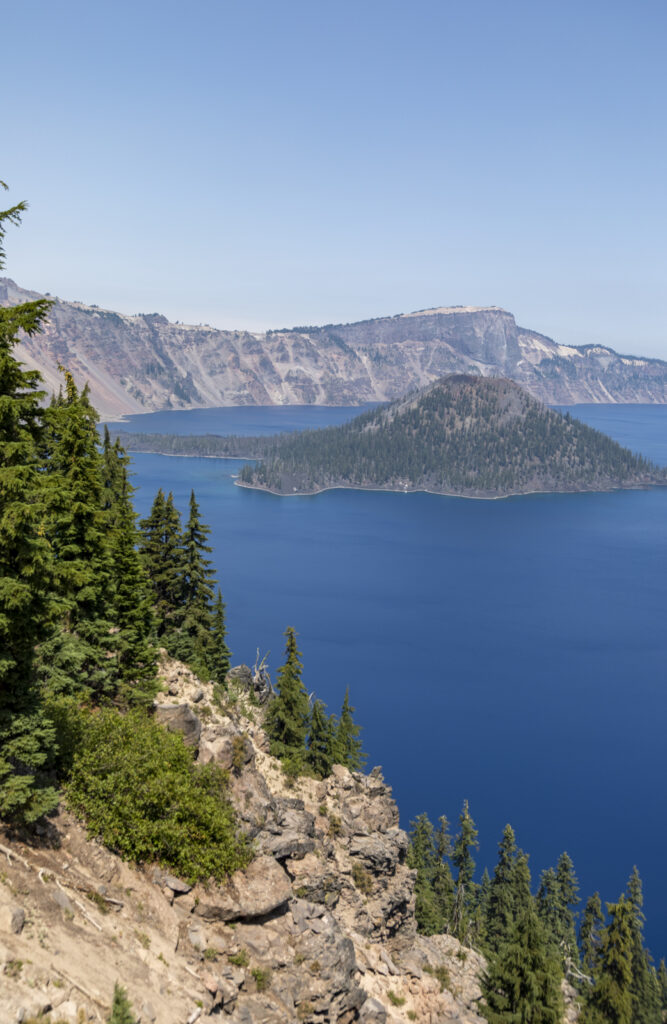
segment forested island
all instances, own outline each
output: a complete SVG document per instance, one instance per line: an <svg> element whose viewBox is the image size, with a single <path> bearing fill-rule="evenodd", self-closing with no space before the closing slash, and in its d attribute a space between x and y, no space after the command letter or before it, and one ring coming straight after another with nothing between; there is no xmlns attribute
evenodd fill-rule
<svg viewBox="0 0 667 1024"><path fill-rule="evenodd" d="M604 434L571 417L549 409L510 380L455 374L396 402L365 413L341 426L280 436L267 449L259 465L243 467L240 483L282 494L311 493L334 487L371 488L408 491L418 490L473 497L495 497L540 491L586 491L667 483L665 473L640 455L635 455Z"/></svg>

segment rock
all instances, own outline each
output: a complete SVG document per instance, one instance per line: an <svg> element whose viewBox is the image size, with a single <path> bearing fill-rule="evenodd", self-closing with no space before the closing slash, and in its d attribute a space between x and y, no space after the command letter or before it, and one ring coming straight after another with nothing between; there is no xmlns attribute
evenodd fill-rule
<svg viewBox="0 0 667 1024"><path fill-rule="evenodd" d="M230 720L226 719L223 723L217 726L215 736L207 737L201 742L198 759L200 763L206 764L213 761L225 770L233 770L240 772L246 765L254 763L254 749L249 737L235 726Z"/></svg>
<svg viewBox="0 0 667 1024"><path fill-rule="evenodd" d="M225 681L227 685L234 684L240 688L250 692L253 686L253 678L251 669L245 663L237 666L232 667L227 674Z"/></svg>
<svg viewBox="0 0 667 1024"><path fill-rule="evenodd" d="M155 720L165 725L168 731L182 733L185 744L195 748L198 746L202 728L201 722L188 705L156 705L155 710Z"/></svg>
<svg viewBox="0 0 667 1024"><path fill-rule="evenodd" d="M20 934L25 924L26 918L25 910L21 907L11 906L4 906L0 908L0 931L9 932L16 934Z"/></svg>
<svg viewBox="0 0 667 1024"><path fill-rule="evenodd" d="M193 703L198 703L202 701L204 697L204 692L202 688L198 688L193 694L191 698Z"/></svg>
<svg viewBox="0 0 667 1024"><path fill-rule="evenodd" d="M151 1003L147 1002L143 1002L141 1009L141 1018L142 1024L153 1024L157 1017L157 1015Z"/></svg>
<svg viewBox="0 0 667 1024"><path fill-rule="evenodd" d="M359 1017L360 1024L386 1024L387 1016L386 1010L380 1002L374 998L368 998L363 1004L360 1010Z"/></svg>
<svg viewBox="0 0 667 1024"><path fill-rule="evenodd" d="M258 856L244 871L237 871L225 886L216 890L202 891L199 897L199 902L194 909L195 914L207 920L227 921L263 917L286 905L292 894L290 881L284 869L270 856Z"/></svg>
<svg viewBox="0 0 667 1024"><path fill-rule="evenodd" d="M232 774L229 785L228 795L240 821L244 832L251 838L257 836L267 825L274 815L276 803L271 794L265 779L259 772L253 769L247 769L239 776Z"/></svg>
<svg viewBox="0 0 667 1024"><path fill-rule="evenodd" d="M66 912L73 913L73 907L68 895L60 889L55 889L51 895L53 900L57 905L61 909Z"/></svg>
<svg viewBox="0 0 667 1024"><path fill-rule="evenodd" d="M152 877L155 884L161 887L166 887L176 894L187 894L192 890L192 886L185 882L159 868L155 868L152 873Z"/></svg>

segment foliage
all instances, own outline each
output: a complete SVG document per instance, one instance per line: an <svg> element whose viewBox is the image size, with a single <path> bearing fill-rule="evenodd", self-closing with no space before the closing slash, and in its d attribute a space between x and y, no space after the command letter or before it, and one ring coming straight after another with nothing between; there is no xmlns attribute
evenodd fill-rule
<svg viewBox="0 0 667 1024"><path fill-rule="evenodd" d="M133 1014L130 1002L128 998L126 990L116 983L114 987L113 1002L112 1001L111 1015L108 1019L108 1024L138 1024L137 1018Z"/></svg>
<svg viewBox="0 0 667 1024"><path fill-rule="evenodd" d="M301 653L297 647L295 630L289 626L285 632L286 641L285 664L279 669L277 678L278 694L269 704L265 720L265 729L271 741L271 753L296 764L303 762L310 712L308 696L302 681L302 670Z"/></svg>
<svg viewBox="0 0 667 1024"><path fill-rule="evenodd" d="M349 698L349 686L346 689L340 717L333 740L333 760L337 763L342 764L352 771L358 771L362 769L366 760L366 756L362 750L362 746L359 736L361 729L353 720L355 708L351 706Z"/></svg>
<svg viewBox="0 0 667 1024"><path fill-rule="evenodd" d="M215 765L200 766L193 764L192 752L185 746L180 735L169 733L139 710L123 715L109 708L88 716L81 745L74 758L66 793L71 807L84 818L89 832L125 858L137 862L157 861L192 882L212 878L220 879L247 863L249 856L248 848L235 832L233 816L225 795L225 776Z"/></svg>

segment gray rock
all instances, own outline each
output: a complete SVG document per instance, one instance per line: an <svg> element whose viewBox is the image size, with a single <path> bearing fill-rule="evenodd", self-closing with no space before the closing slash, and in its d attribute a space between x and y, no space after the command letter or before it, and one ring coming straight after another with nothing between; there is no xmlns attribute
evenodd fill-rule
<svg viewBox="0 0 667 1024"><path fill-rule="evenodd" d="M11 931L15 934L20 934L25 924L26 918L26 912L22 907L18 907L13 910L11 917L10 926Z"/></svg>
<svg viewBox="0 0 667 1024"><path fill-rule="evenodd" d="M287 831L276 835L268 834L262 834L259 843L259 847L263 853L269 854L279 861L283 861L289 858L301 859L315 849L315 841L311 838L302 836L301 834L293 831Z"/></svg>
<svg viewBox="0 0 667 1024"><path fill-rule="evenodd" d="M198 688L193 695L191 699L193 703L198 703L202 701L204 697L204 693L203 689Z"/></svg>
<svg viewBox="0 0 667 1024"><path fill-rule="evenodd" d="M360 1024L386 1024L387 1016L386 1010L383 1006L377 999L369 997L363 1004L360 1010L359 1017Z"/></svg>
<svg viewBox="0 0 667 1024"><path fill-rule="evenodd" d="M141 1008L141 1018L142 1024L153 1024L157 1016L155 1011L151 1003L145 1001Z"/></svg>
<svg viewBox="0 0 667 1024"><path fill-rule="evenodd" d="M188 705L181 705L156 705L155 710L155 720L165 725L168 731L182 733L185 744L197 749L202 729L201 722Z"/></svg>
<svg viewBox="0 0 667 1024"><path fill-rule="evenodd" d="M204 919L226 921L263 917L285 906L291 897L292 893L290 881L285 871L271 856L259 856L243 871L236 872L225 886L216 890L202 890L199 896L199 902L194 909L194 913Z"/></svg>
<svg viewBox="0 0 667 1024"><path fill-rule="evenodd" d="M64 911L73 913L73 907L68 895L60 889L55 889L51 894L54 902Z"/></svg>
<svg viewBox="0 0 667 1024"><path fill-rule="evenodd" d="M252 743L246 734L238 729L227 719L226 722L217 727L216 735L208 737L201 742L198 760L204 764L214 762L227 771L232 770L241 771L244 766L254 762L254 749Z"/></svg>

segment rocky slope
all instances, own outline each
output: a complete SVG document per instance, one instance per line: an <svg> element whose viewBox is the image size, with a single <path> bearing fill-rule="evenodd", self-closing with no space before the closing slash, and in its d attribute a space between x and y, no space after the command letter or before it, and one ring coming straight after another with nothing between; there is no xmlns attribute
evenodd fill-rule
<svg viewBox="0 0 667 1024"><path fill-rule="evenodd" d="M125 986L142 1024L183 1024L214 1019L239 1024L291 1024L295 1022L394 1024L405 1022L478 1024L480 956L446 935L427 939L416 935L414 917L414 873L405 866L407 835L399 828L397 808L378 768L364 776L338 766L326 781L301 780L290 787L278 763L269 755L261 721L267 682L243 667L233 670L229 701L223 709L214 704L212 690L177 663L164 662L165 689L156 712L165 727L181 731L203 762L213 759L230 771L231 797L245 831L253 838L258 856L224 886L192 888L158 868L134 869L85 835L82 826L64 809L35 840L0 832L0 1020L25 1024L42 1013L54 1024L106 1021L116 980Z"/></svg>
<svg viewBox="0 0 667 1024"><path fill-rule="evenodd" d="M605 346L568 347L517 325L511 314L499 308L445 307L351 324L252 333L170 323L160 314L128 316L80 303L56 300L46 332L25 342L21 354L25 364L41 370L50 389L59 388L58 362L68 367L80 381L89 380L93 402L105 418L159 409L252 404L295 404L348 405L391 400L453 372L507 377L524 385L535 396L551 404L585 402L667 402L667 362L620 355ZM0 306L39 297L0 277Z"/></svg>

